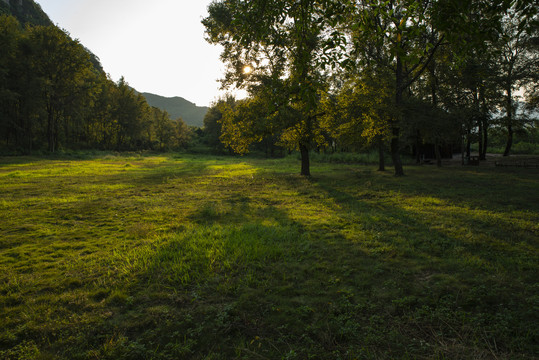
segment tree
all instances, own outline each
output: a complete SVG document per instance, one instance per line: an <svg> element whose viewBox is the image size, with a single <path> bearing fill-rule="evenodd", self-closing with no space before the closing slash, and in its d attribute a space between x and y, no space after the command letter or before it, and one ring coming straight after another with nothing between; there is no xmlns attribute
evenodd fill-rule
<svg viewBox="0 0 539 360"><path fill-rule="evenodd" d="M154 121L149 107L144 97L130 88L123 78L117 85L104 73L97 57L92 54L77 41L70 38L69 34L54 26L26 26L23 30L13 17L1 15L0 20L0 131L0 143L8 149L27 152L40 148L54 152L61 148L100 147L106 149L139 149L152 147L156 134L155 125L162 125L160 135L161 145L167 147L185 143L189 137L189 132L181 120L172 122L168 117Z"/></svg>
<svg viewBox="0 0 539 360"><path fill-rule="evenodd" d="M209 16L203 20L208 42L222 45L224 49L221 58L227 65L227 72L222 86L234 85L248 90L251 95L258 98L252 102L266 101L266 120L278 121L258 128L264 131L271 129L273 134L280 134L282 143L292 144L300 150L302 162L301 175L310 176L309 150L321 139L316 135L319 128L319 108L320 91L324 88L323 71L328 65L334 64L336 53L336 45L342 42L342 36L335 28L343 11L341 3L333 0L257 0L253 1L233 0L220 0L212 3L209 7ZM241 142L237 149L246 150L246 142L259 141L261 133L253 133L250 138L239 134L248 128L235 126L236 133L228 133L232 144L237 141ZM244 103L240 113L245 113L253 104ZM288 121L283 121L285 113ZM239 117L230 115L230 119Z"/></svg>
<svg viewBox="0 0 539 360"><path fill-rule="evenodd" d="M433 21L436 8L429 2L411 0L399 1L389 1L367 0L354 3L353 14L354 21L350 22L350 29L354 40L355 50L360 66L373 62L380 67L389 67L394 75L394 83L393 92L397 111L396 116L389 120L392 135L391 140L391 153L396 176L404 175L400 153L400 146L399 142L402 116L398 111L402 112L405 91L416 81L427 68L435 53L442 43L445 36L434 28ZM362 51L362 49L375 49L372 53Z"/></svg>
<svg viewBox="0 0 539 360"><path fill-rule="evenodd" d="M151 144L151 137L155 135L159 150L164 151L169 150L174 148L185 147L190 139L190 131L184 121L180 117L176 120L171 120L167 111L163 111L155 107L151 108L152 125L146 128L146 132L153 132L149 136Z"/></svg>
<svg viewBox="0 0 539 360"><path fill-rule="evenodd" d="M38 86L40 90L46 117L46 136L49 152L55 152L59 146L60 126L67 127L68 110L73 110L81 100L91 96L93 91L92 86L93 67L88 54L78 42L73 40L63 31L54 26L36 26L28 30L28 47L30 55L28 66L33 75L32 80L39 82Z"/></svg>
<svg viewBox="0 0 539 360"><path fill-rule="evenodd" d="M234 108L236 103L235 97L228 95L227 96L218 100L211 105L206 114L203 120L203 124L204 138L205 142L215 150L220 152L224 150L224 145L221 140L222 130L222 126L221 121L223 117L223 113L228 108Z"/></svg>
<svg viewBox="0 0 539 360"><path fill-rule="evenodd" d="M323 103L325 107L324 126L331 137L343 144L354 146L361 142L365 146L377 145L379 153L379 170L384 172L385 168L384 148L387 141L390 137L390 125L388 120L394 117L395 106L392 95L390 79L386 74L370 69L365 69L360 73L348 78L336 92L335 96L326 96Z"/></svg>
<svg viewBox="0 0 539 360"><path fill-rule="evenodd" d="M526 16L518 11L518 7L514 6L510 10L508 14L503 18L501 35L499 44L500 48L499 71L500 69L499 79L500 85L505 93L504 105L505 113L505 124L507 131L507 141L503 156L509 156L513 142L514 128L513 130L516 111L514 94L516 89L527 87L528 84L534 82L536 76L538 57L533 45L539 34L537 27L530 27L529 24L532 24Z"/></svg>
<svg viewBox="0 0 539 360"><path fill-rule="evenodd" d="M16 131L14 127L15 120L15 109L14 105L16 101L17 94L11 85L9 75L13 68L17 58L18 46L22 33L20 29L19 24L14 17L5 15L0 15L0 49L3 49L0 53L0 112L2 115L0 118L0 131L3 135L1 141L5 141L6 145L10 144L10 139L14 134L16 137Z"/></svg>
<svg viewBox="0 0 539 360"><path fill-rule="evenodd" d="M150 142L149 136L145 136L145 130L151 125L150 114L150 108L145 99L141 94L137 94L122 77L117 84L115 104L112 114L114 121L116 121L118 126L118 131L116 135L116 146L118 150L125 149L134 149L146 147Z"/></svg>
<svg viewBox="0 0 539 360"><path fill-rule="evenodd" d="M394 94L396 107L400 111L395 118L389 119L392 131L391 150L396 176L404 175L399 152L400 148L399 141L401 129L404 125L402 114L406 98L411 95L413 85L423 76L425 71L435 68L433 61L437 52L444 46L451 44L455 50L453 58L459 64L469 50L491 38L499 23L499 19L510 3L502 0L490 1L477 0L467 2L448 0L431 1L423 0L393 0L389 1L373 0L360 0L350 2L351 6L349 13L353 14L347 22L354 46L351 64L361 67L374 64L391 69L394 77ZM436 102L436 95L431 100ZM477 16L481 21L475 21Z"/></svg>

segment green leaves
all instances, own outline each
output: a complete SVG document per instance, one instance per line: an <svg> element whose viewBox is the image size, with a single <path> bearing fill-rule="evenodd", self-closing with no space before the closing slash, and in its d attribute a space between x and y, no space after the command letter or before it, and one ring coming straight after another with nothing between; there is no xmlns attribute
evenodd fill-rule
<svg viewBox="0 0 539 360"><path fill-rule="evenodd" d="M47 150L53 152L62 149L96 148L121 150L177 147L185 143L188 130L181 121L172 122L168 116L153 113L142 95L136 93L123 79L117 84L111 81L102 70L98 60L76 40L71 39L66 32L54 26L27 26L24 30L13 17L0 16L0 114L0 132L7 135L0 138L0 146L11 151Z"/></svg>
<svg viewBox="0 0 539 360"><path fill-rule="evenodd" d="M334 0L309 1L305 0L256 0L252 1L222 0L212 5L209 17L202 21L213 43L225 46L221 58L228 65L223 87L234 85L248 90L252 98L237 103L235 108L223 111L222 127L222 141L237 152L246 153L250 144L268 136L279 137L282 143L291 148L297 147L300 142L306 146L323 141L319 133L320 126L318 116L320 93L325 90L324 71L329 68L335 69L342 60L340 52L344 51L346 40L339 27L345 19L345 6L342 2ZM244 65L251 63L259 64L252 73L247 75L241 71ZM223 17L220 13L226 13L232 21L227 23L228 17Z"/></svg>

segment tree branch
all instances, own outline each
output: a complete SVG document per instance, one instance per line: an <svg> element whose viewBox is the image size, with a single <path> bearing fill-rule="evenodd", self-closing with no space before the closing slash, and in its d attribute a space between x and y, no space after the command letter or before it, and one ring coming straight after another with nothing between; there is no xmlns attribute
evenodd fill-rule
<svg viewBox="0 0 539 360"><path fill-rule="evenodd" d="M416 75L402 86L402 90L407 88L411 85L420 77L432 60L436 51L441 44L445 36L446 35L442 35L442 36L432 50L428 57L426 61Z"/></svg>

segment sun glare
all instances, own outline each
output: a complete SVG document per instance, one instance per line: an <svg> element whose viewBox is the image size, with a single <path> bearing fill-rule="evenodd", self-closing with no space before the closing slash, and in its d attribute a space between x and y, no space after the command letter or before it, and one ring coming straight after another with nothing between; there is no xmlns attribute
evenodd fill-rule
<svg viewBox="0 0 539 360"><path fill-rule="evenodd" d="M244 65L243 72L245 74L250 74L253 70L253 69L250 65L246 65L245 67Z"/></svg>

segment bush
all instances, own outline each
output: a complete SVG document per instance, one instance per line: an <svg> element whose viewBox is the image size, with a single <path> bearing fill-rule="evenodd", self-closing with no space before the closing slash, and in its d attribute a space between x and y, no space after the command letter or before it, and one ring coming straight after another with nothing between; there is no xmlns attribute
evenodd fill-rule
<svg viewBox="0 0 539 360"><path fill-rule="evenodd" d="M528 154L539 155L539 144L537 144L526 142L521 142L514 144L512 147L511 152L515 154Z"/></svg>

